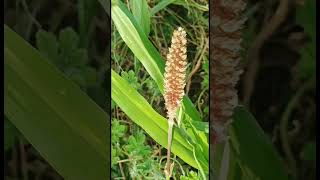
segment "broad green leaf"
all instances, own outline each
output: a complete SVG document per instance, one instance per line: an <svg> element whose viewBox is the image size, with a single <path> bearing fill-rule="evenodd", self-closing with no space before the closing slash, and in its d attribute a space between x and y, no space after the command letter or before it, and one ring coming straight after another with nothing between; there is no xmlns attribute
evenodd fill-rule
<svg viewBox="0 0 320 180"><path fill-rule="evenodd" d="M193 126L198 130L196 131L201 131L206 133L209 134L209 123L207 122L195 121L193 121L191 122Z"/></svg>
<svg viewBox="0 0 320 180"><path fill-rule="evenodd" d="M124 41L134 54L141 62L144 66L150 75L156 82L161 92L163 93L163 81L164 65L165 67L164 61L161 57L159 53L149 40L142 30L140 26L139 26L134 18L127 9L123 3L119 2L117 4L112 6L111 10L112 12L112 19L116 27ZM185 112L195 121L201 121L200 115L188 97L183 97L183 103L185 107Z"/></svg>
<svg viewBox="0 0 320 180"><path fill-rule="evenodd" d="M252 115L241 106L235 108L234 119L230 130L231 136L231 143L235 153L240 163L241 169L247 168L257 177L261 180L284 180L288 179L284 169L284 165L280 157L275 150L271 141L265 134Z"/></svg>
<svg viewBox="0 0 320 180"><path fill-rule="evenodd" d="M5 24L4 28L5 44L4 49L5 55L4 62L5 68L4 112L7 117L45 159L66 179L88 180L89 179L107 179L110 175L109 169L110 161L110 152L108 146L110 140L106 137L110 129L109 122L109 116L97 105L75 84L69 80L35 49L9 28Z"/></svg>
<svg viewBox="0 0 320 180"><path fill-rule="evenodd" d="M201 154L202 152L197 145L195 148L195 146L191 146L193 147L193 153L194 159L195 159L197 164L199 168L198 168L200 173L203 180L204 180L208 179L206 177L206 175L203 168L203 164L200 163L198 159L202 156L199 156L200 152ZM207 165L206 167L208 170L208 164L205 165Z"/></svg>
<svg viewBox="0 0 320 180"><path fill-rule="evenodd" d="M183 118L182 117L183 116L187 116L183 119L187 120L178 127L177 131L181 133L181 135L185 137L186 141L190 144L193 150L194 158L198 164L199 170L202 176L206 173L203 171L208 172L209 166L209 145L207 141L207 137L205 136L203 137L204 134L196 128L193 124L194 121L191 121L190 117L188 117L185 113L184 115L181 113L183 108L183 106L181 107L177 113L179 118ZM186 127L189 126L188 128Z"/></svg>
<svg viewBox="0 0 320 180"><path fill-rule="evenodd" d="M147 3L147 0L131 0L130 3L131 10L133 15L138 23L142 28L145 34L148 35L150 31L150 16L149 7Z"/></svg>
<svg viewBox="0 0 320 180"><path fill-rule="evenodd" d="M165 147L167 146L167 133L168 127L167 120L155 111L145 99L132 87L130 85L127 81L120 77L117 73L112 70L112 98L116 103L129 118L144 129L153 139L161 145ZM177 130L174 134L172 145L172 152L193 167L198 168L198 165L193 157L193 153L192 148L188 143L185 138L185 136L182 136Z"/></svg>

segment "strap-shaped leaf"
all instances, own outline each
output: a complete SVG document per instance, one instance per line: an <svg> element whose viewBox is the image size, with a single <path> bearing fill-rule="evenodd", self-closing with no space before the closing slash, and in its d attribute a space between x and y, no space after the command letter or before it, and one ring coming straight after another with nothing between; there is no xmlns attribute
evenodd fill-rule
<svg viewBox="0 0 320 180"><path fill-rule="evenodd" d="M8 118L26 138L53 167L66 179L86 180L90 179L103 180L110 176L109 165L110 167L110 152L107 146L111 141L106 137L110 129L108 121L110 117L71 81L67 79L47 60L35 49L8 27L4 25L5 47L4 45L5 59L4 57L5 71L5 114Z"/></svg>

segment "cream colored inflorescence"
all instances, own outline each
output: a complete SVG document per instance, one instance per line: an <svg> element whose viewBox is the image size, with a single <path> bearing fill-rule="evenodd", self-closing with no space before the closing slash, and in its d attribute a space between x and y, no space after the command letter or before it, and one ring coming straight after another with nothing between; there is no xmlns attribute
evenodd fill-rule
<svg viewBox="0 0 320 180"><path fill-rule="evenodd" d="M165 105L167 110L167 114L169 121L173 121L175 118L176 112L180 105L184 95L184 91L186 75L186 67L187 63L186 46L187 41L186 38L186 33L183 28L179 27L178 29L173 32L171 46L169 49L169 53L167 54L167 58L165 71L164 78L164 88L165 94L164 92Z"/></svg>
<svg viewBox="0 0 320 180"><path fill-rule="evenodd" d="M174 164L174 163L170 164L170 159L172 138L172 134L174 122L176 115L177 110L180 106L182 99L184 95L184 91L186 75L186 67L187 63L186 46L187 42L186 37L186 33L183 28L179 27L178 29L173 32L171 46L167 55L167 59L166 64L164 78L164 93L165 105L167 110L168 122L168 133L167 156L167 161L165 171L166 176L167 180L171 176ZM179 122L176 123L179 124Z"/></svg>

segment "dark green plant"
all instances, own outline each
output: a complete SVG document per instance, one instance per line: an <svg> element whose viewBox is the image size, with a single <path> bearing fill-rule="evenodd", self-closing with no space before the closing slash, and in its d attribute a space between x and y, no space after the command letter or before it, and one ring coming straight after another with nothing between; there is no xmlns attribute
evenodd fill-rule
<svg viewBox="0 0 320 180"><path fill-rule="evenodd" d="M52 33L41 30L36 34L36 44L40 52L47 58L61 71L68 77L77 84L86 92L89 88L94 86L97 82L97 74L96 70L88 65L89 62L87 50L80 47L78 34L74 30L70 28L65 29L60 31L58 38Z"/></svg>

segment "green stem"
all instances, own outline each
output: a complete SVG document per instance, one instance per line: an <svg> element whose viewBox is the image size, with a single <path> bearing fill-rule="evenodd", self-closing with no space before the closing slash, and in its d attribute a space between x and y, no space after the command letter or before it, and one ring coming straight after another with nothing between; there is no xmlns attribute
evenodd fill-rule
<svg viewBox="0 0 320 180"><path fill-rule="evenodd" d="M168 136L167 153L167 161L165 170L166 178L166 179L170 179L172 171L171 173L171 165L170 161L171 157L170 159L171 152L172 136L173 126L174 122L173 119L169 119L168 122Z"/></svg>
<svg viewBox="0 0 320 180"><path fill-rule="evenodd" d="M219 180L227 180L229 168L230 150L229 140L227 140L224 144L223 155L221 163L219 176Z"/></svg>

